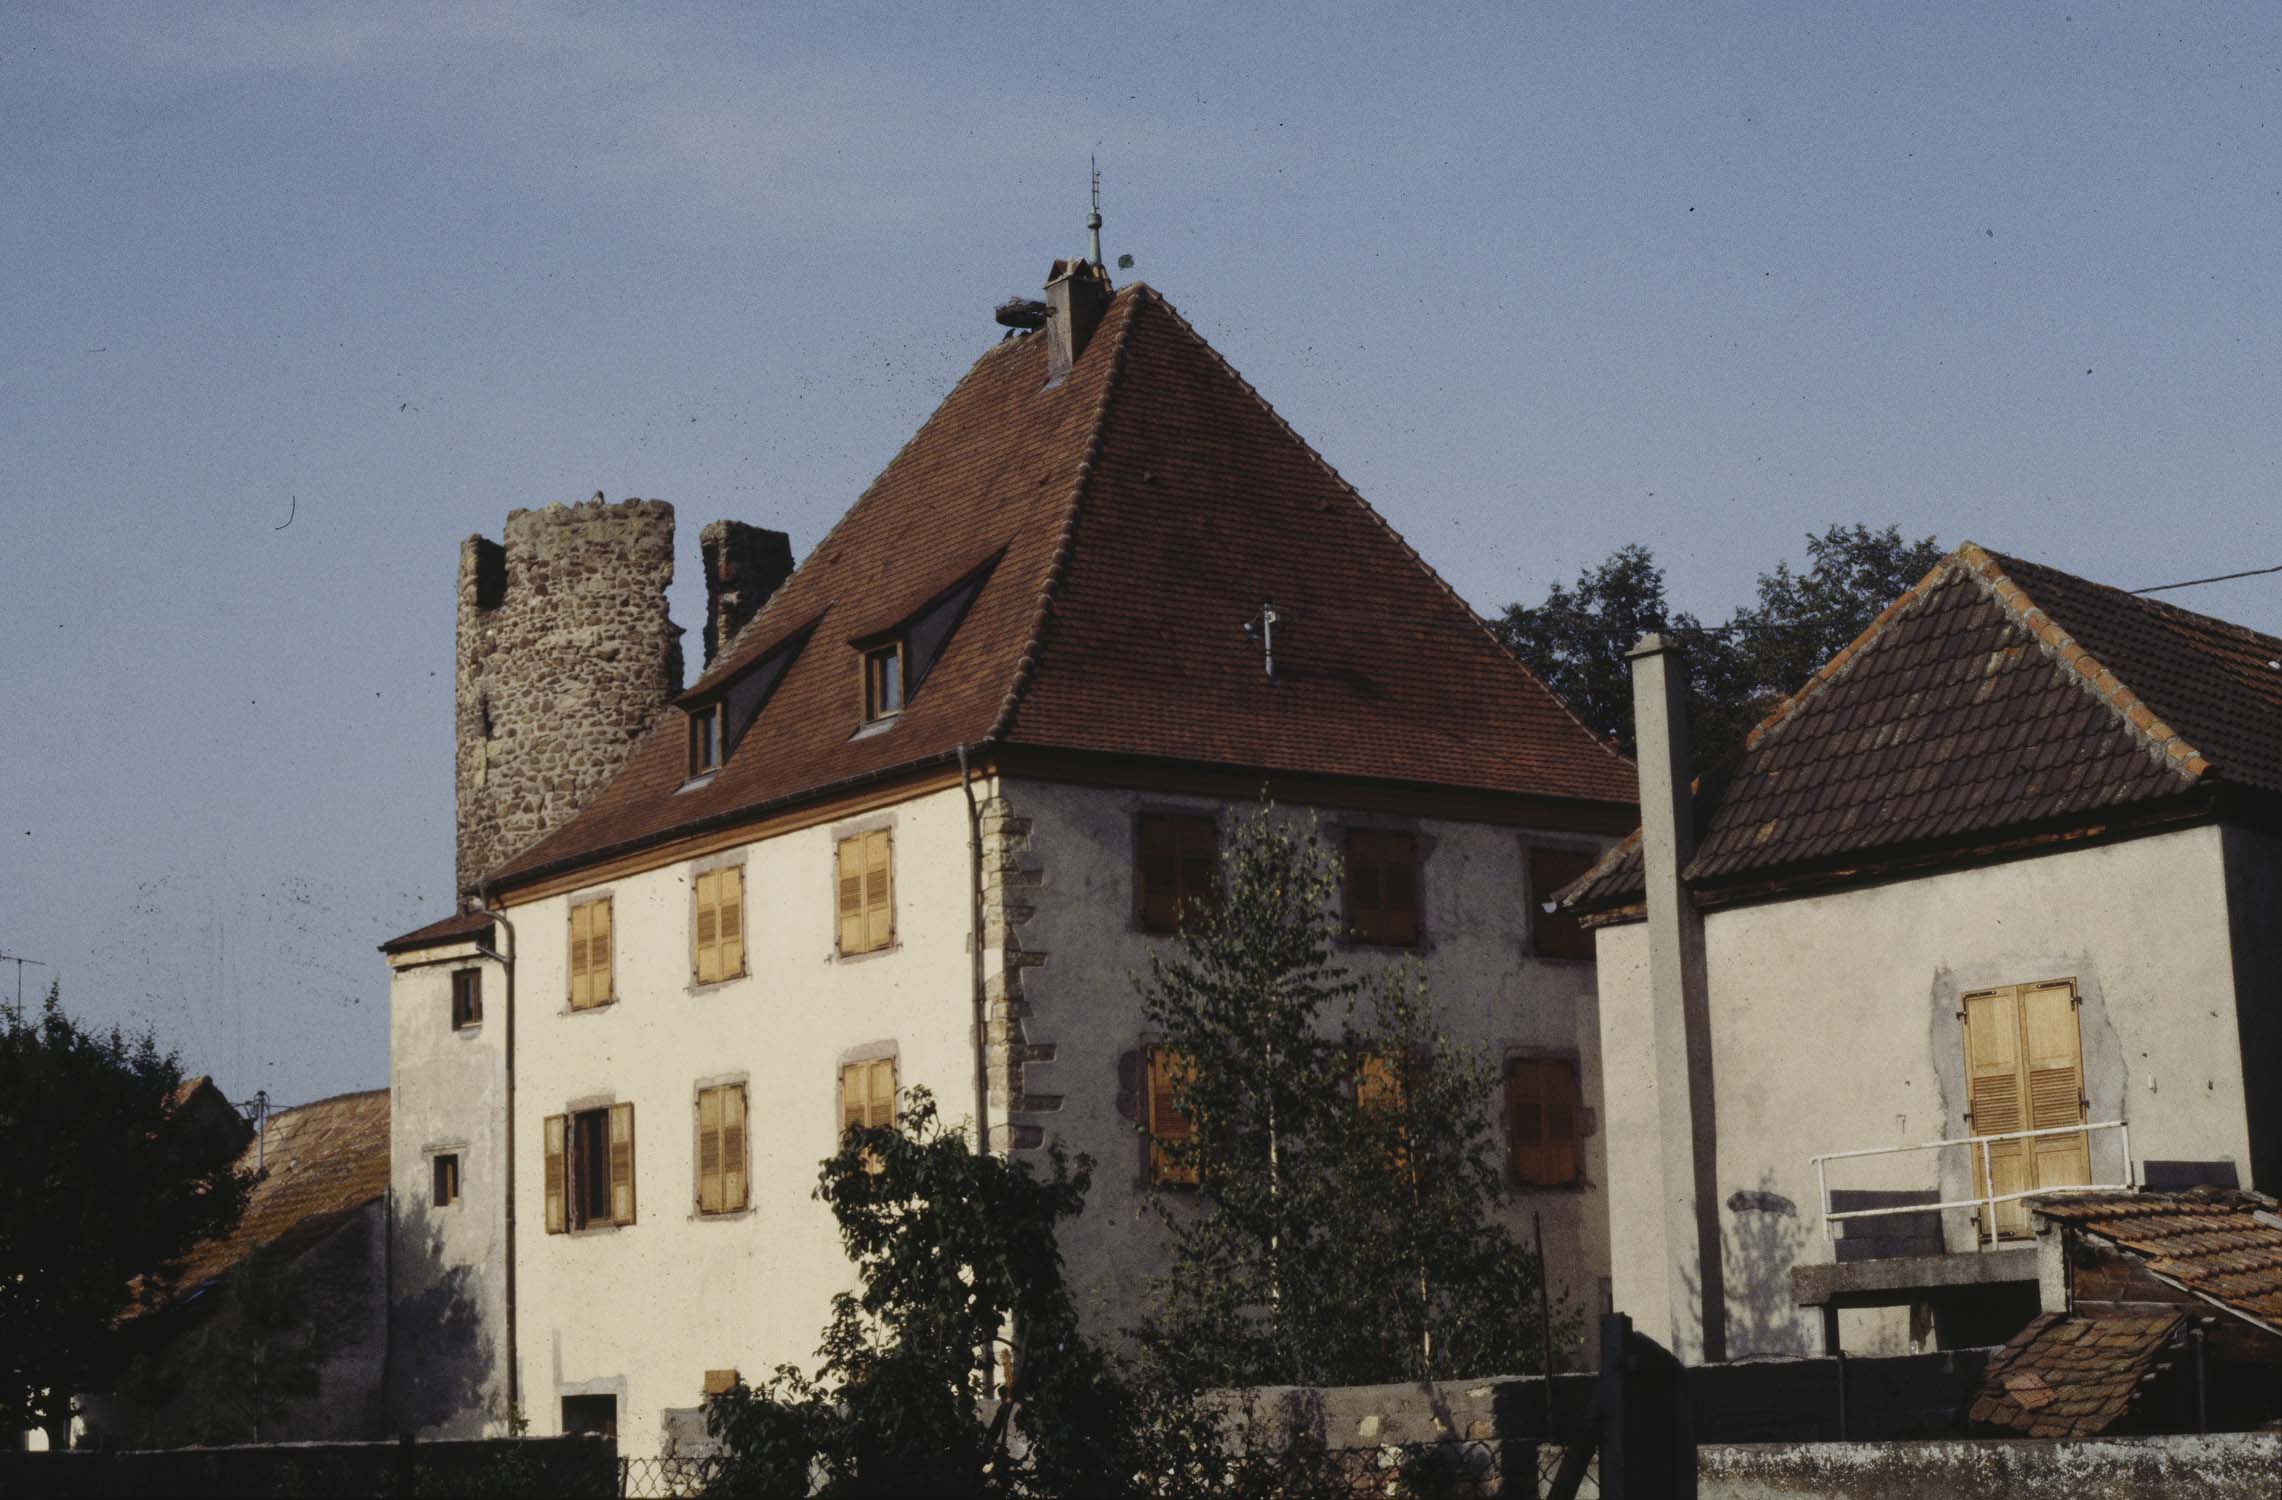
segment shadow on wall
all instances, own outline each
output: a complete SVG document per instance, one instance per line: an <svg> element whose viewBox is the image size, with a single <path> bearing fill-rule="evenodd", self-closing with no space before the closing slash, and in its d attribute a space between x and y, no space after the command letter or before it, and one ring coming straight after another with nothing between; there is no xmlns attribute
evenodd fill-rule
<svg viewBox="0 0 2282 1500"><path fill-rule="evenodd" d="M400 1204L394 1227L394 1304L391 1310L391 1361L388 1399L392 1427L438 1438L483 1437L488 1420L505 1424L504 1387L494 1376L498 1355L490 1330L485 1326L476 1267L446 1262L442 1226L433 1219L425 1203Z"/></svg>
<svg viewBox="0 0 2282 1500"><path fill-rule="evenodd" d="M1792 1297L1791 1274L1809 1233L1795 1202L1774 1190L1772 1173L1763 1173L1757 1189L1738 1189L1725 1200L1721 1228L1726 1314L1726 1357L1729 1361L1767 1354L1806 1354L1816 1352L1815 1334ZM1691 1306L1701 1318L1702 1296L1699 1278L1683 1269L1682 1277Z"/></svg>

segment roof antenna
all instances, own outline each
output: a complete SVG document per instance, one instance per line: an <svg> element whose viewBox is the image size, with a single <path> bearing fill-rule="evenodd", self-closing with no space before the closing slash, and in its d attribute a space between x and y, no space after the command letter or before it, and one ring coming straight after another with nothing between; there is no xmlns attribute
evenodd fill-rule
<svg viewBox="0 0 2282 1500"><path fill-rule="evenodd" d="M1101 177L1096 157L1089 153L1089 166L1091 170L1091 206L1086 222L1091 235L1090 252L1090 261L1097 272L1103 271L1103 267L1100 232L1103 221L1100 211Z"/></svg>

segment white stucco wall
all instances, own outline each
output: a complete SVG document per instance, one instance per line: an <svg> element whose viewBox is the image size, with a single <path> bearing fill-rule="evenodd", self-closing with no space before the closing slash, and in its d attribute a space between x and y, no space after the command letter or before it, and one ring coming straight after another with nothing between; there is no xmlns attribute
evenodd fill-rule
<svg viewBox="0 0 2282 1500"><path fill-rule="evenodd" d="M1810 1155L1955 1137L1965 1133L1960 996L1977 988L2052 979L2075 980L2091 1119L2128 1118L2135 1160L2236 1161L2245 1187L2252 1181L2221 829L2206 827L1708 914L1705 929L1730 1357L1819 1348L1816 1320L1791 1303L1790 1267L1833 1258L1817 1224L1818 1202ZM1644 925L1601 929L1599 981L1616 1303L1653 1336L1663 1339L1663 1267L1645 1263L1627 1227L1661 1211L1649 1193L1656 1124ZM1968 1159L1956 1150L1831 1164L1831 1187L1971 1193ZM1907 1341L1907 1313L1848 1313L1847 1348L1899 1353ZM2092 1137L2095 1179L2117 1180L2123 1160L2113 1131ZM1955 1212L1944 1227L1952 1249L1971 1244L1970 1216Z"/></svg>
<svg viewBox="0 0 2282 1500"><path fill-rule="evenodd" d="M391 1431L409 1429L428 1437L470 1437L505 1428L505 984L501 969L468 943L398 954L391 959L391 1301L396 1348L390 1374ZM466 967L482 971L484 1014L480 1024L455 1031L451 1026L452 972ZM433 1157L446 1151L459 1155L461 1201L442 1210L433 1206Z"/></svg>

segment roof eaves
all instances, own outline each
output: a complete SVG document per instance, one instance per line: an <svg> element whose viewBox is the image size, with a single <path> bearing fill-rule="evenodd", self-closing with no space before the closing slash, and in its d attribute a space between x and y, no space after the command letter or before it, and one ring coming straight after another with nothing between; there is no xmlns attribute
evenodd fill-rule
<svg viewBox="0 0 2282 1500"><path fill-rule="evenodd" d="M1085 452L1077 466L1065 504L1059 535L1016 668L998 711L981 744L1000 742L1009 732L1044 647L1056 597L1070 559L1084 499L1102 449L1109 410L1123 374L1138 309L1128 308L1114 335L1116 342L1110 353L1111 363L1092 415ZM1145 283L1135 283L1125 295L1138 299L1162 301Z"/></svg>
<svg viewBox="0 0 2282 1500"><path fill-rule="evenodd" d="M2014 621L2037 638L2047 654L2059 663L2088 693L2108 707L2141 740L2157 762L2192 784L2210 767L2206 758L2163 720L2142 699L2094 657L2005 574L2000 560L1969 540L1951 554Z"/></svg>

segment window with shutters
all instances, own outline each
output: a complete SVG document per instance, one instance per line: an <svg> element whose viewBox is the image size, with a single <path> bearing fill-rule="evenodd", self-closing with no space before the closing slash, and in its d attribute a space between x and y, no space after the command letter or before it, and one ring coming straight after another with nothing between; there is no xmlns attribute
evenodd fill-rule
<svg viewBox="0 0 2282 1500"><path fill-rule="evenodd" d="M715 983L745 975L742 865L733 865L697 873L693 880L693 976L698 984Z"/></svg>
<svg viewBox="0 0 2282 1500"><path fill-rule="evenodd" d="M1145 1049L1146 1091L1146 1126L1149 1139L1148 1180L1154 1185L1193 1186L1198 1180L1198 1166L1191 1152L1196 1135L1194 1122L1175 1102L1192 1073L1186 1055L1160 1044L1152 1044Z"/></svg>
<svg viewBox="0 0 2282 1500"><path fill-rule="evenodd" d="M611 898L603 897L575 903L569 908L569 1004L574 1010L609 1004L615 999Z"/></svg>
<svg viewBox="0 0 2282 1500"><path fill-rule="evenodd" d="M836 894L838 925L837 950L845 957L886 949L894 938L891 830L877 829L840 840L837 847Z"/></svg>
<svg viewBox="0 0 2282 1500"><path fill-rule="evenodd" d="M1170 933L1176 931L1184 911L1211 904L1218 886L1217 823L1213 815L1145 811L1139 816L1137 831L1138 865L1136 877L1140 924L1149 933Z"/></svg>
<svg viewBox="0 0 2282 1500"><path fill-rule="evenodd" d="M1508 1149L1511 1174L1517 1185L1546 1187L1576 1184L1580 1177L1579 1098L1575 1064L1566 1059L1517 1057L1507 1060L1505 1074Z"/></svg>
<svg viewBox="0 0 2282 1500"><path fill-rule="evenodd" d="M635 1221L635 1153L633 1104L624 1102L545 1118L543 1124L545 1231L559 1233L595 1227L629 1225Z"/></svg>
<svg viewBox="0 0 2282 1500"><path fill-rule="evenodd" d="M1596 956L1594 937L1572 912L1545 913L1543 904L1598 863L1598 856L1592 852L1533 847L1528 854L1530 897L1532 905L1533 952L1542 957L1591 960Z"/></svg>
<svg viewBox="0 0 2282 1500"><path fill-rule="evenodd" d="M451 976L452 988L451 1024L454 1030L463 1030L479 1024L482 1018L481 987L481 970L472 968L453 971Z"/></svg>
<svg viewBox="0 0 2282 1500"><path fill-rule="evenodd" d="M1345 865L1346 906L1349 927L1355 940L1367 944L1408 947L1418 944L1416 840L1411 833L1356 829L1348 832Z"/></svg>
<svg viewBox="0 0 2282 1500"><path fill-rule="evenodd" d="M436 1208L450 1207L459 1201L461 1194L460 1162L457 1153L439 1153L432 1158L433 1202Z"/></svg>
<svg viewBox="0 0 2282 1500"><path fill-rule="evenodd" d="M1971 1136L1986 1137L2080 1125L2086 1121L2075 984L2068 979L1979 990L1963 996L1963 1012L1967 1069L1967 1123ZM1985 1172L1982 1149L1972 1149L1975 1195L2007 1195L2090 1182L2088 1142L2083 1132L2073 1132L1989 1143ZM1994 1205L1998 1237L2022 1237L2032 1232L2029 1216L2020 1199Z"/></svg>
<svg viewBox="0 0 2282 1500"><path fill-rule="evenodd" d="M1381 1138L1390 1150L1393 1165L1400 1169L1408 1163L1408 1125L1404 1117L1405 1084L1401 1056L1384 1052L1362 1052L1355 1057L1355 1099L1358 1110L1368 1124L1383 1129L1391 1116L1395 1128L1391 1141Z"/></svg>
<svg viewBox="0 0 2282 1500"><path fill-rule="evenodd" d="M738 1213L748 1207L749 1174L746 1088L741 1082L698 1089L696 1100L696 1207L701 1215Z"/></svg>
<svg viewBox="0 0 2282 1500"><path fill-rule="evenodd" d="M690 736L689 775L693 778L709 774L719 769L725 753L725 715L723 705L716 703L690 710L688 717Z"/></svg>
<svg viewBox="0 0 2282 1500"><path fill-rule="evenodd" d="M895 1124L897 1084L896 1060L889 1057L845 1063L840 1070L840 1128L843 1135L851 1128L882 1128ZM885 1165L867 1150L862 1163L867 1171L878 1173Z"/></svg>

